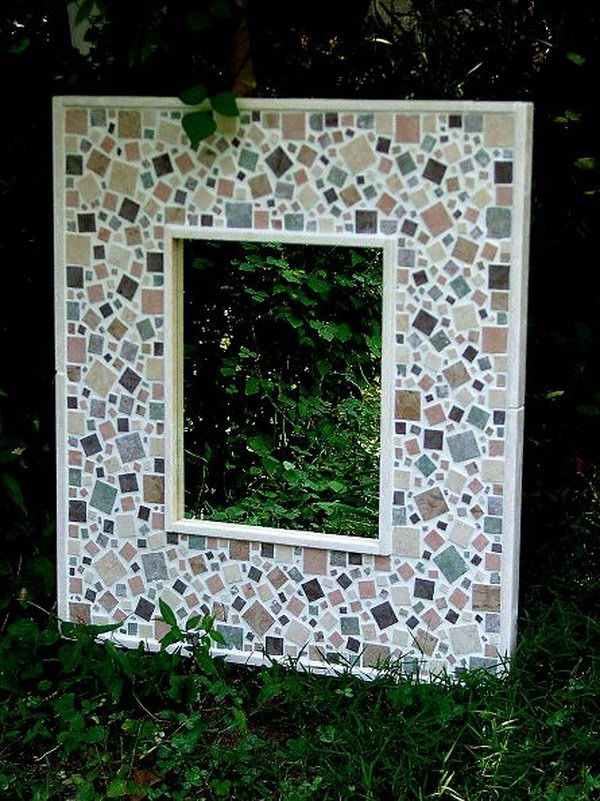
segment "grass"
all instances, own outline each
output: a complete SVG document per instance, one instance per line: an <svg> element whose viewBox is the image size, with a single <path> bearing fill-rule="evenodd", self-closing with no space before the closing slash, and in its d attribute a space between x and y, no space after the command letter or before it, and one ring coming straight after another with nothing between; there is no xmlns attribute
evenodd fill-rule
<svg viewBox="0 0 600 801"><path fill-rule="evenodd" d="M600 798L599 627L596 615L598 591L598 495L570 493L578 514L566 511L552 538L542 523L524 539L532 553L526 552L518 646L505 679L479 670L426 685L403 675L392 665L369 683L350 675L324 678L276 664L264 669L244 668L210 658L201 640L190 659L164 651L154 654L94 643L95 631L73 626L71 639L59 639L55 621L32 604L13 604L13 612L0 636L0 800L5 801L103 801L110 798L156 801L263 801L426 801L585 801Z"/></svg>
<svg viewBox="0 0 600 801"><path fill-rule="evenodd" d="M577 602L560 599L538 606L525 621L509 677L501 680L484 672L471 673L458 682L443 681L429 685L398 678L392 666L375 681L365 682L348 675L337 678L316 677L277 665L261 670L236 667L208 658L200 647L194 659L98 646L84 629L72 641L58 641L53 626L41 627L33 618L13 621L3 638L1 649L3 703L1 708L0 789L3 799L94 801L107 798L190 800L213 799L283 799L287 801L461 799L539 799L561 801L592 799L600 788L597 708L598 686L598 628Z"/></svg>

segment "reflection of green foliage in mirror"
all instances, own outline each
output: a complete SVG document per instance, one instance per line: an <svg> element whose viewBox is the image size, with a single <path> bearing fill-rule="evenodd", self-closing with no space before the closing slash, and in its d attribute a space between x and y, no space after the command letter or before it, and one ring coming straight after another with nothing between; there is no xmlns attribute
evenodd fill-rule
<svg viewBox="0 0 600 801"><path fill-rule="evenodd" d="M378 532L378 468L379 446L382 270L381 251L373 249L195 240L186 244L184 361L186 512L189 516L240 523L376 537Z"/></svg>

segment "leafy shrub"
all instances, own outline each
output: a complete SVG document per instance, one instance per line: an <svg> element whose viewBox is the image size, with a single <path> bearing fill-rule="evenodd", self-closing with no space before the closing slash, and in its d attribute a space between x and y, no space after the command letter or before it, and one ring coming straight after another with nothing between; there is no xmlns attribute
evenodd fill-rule
<svg viewBox="0 0 600 801"><path fill-rule="evenodd" d="M190 513L215 520L373 536L377 537L382 267L378 250L254 243L206 242L196 240L187 244L190 266L185 283L185 428L187 507Z"/></svg>

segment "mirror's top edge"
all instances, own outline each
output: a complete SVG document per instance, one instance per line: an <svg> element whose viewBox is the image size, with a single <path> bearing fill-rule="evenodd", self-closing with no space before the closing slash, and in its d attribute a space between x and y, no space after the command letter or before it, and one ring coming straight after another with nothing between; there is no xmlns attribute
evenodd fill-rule
<svg viewBox="0 0 600 801"><path fill-rule="evenodd" d="M398 112L403 110L442 113L446 110L453 112L468 111L485 111L503 113L525 112L533 107L532 103L520 101L437 100L415 100L395 99L377 100L342 98L238 98L237 102L240 110L294 110L317 111L321 110ZM159 108L177 110L190 109L178 98L170 97L122 96L57 96L53 98L55 107L88 106L102 106L148 108Z"/></svg>
<svg viewBox="0 0 600 801"><path fill-rule="evenodd" d="M371 247L384 249L396 241L398 237L382 234L343 234L315 232L304 232L299 233L284 231L241 229L216 229L212 227L176 225L164 225L165 237L176 240L208 239L212 240L221 239L235 241L281 242L282 244L331 245L338 245L344 247Z"/></svg>

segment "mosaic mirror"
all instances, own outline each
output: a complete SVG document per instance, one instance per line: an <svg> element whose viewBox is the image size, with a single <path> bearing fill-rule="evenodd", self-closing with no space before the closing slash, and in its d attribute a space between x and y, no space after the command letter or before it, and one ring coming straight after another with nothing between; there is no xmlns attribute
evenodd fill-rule
<svg viewBox="0 0 600 801"><path fill-rule="evenodd" d="M110 636L126 645L156 647L168 629L158 609L162 598L182 622L192 615L212 614L226 642L221 655L248 664L289 657L314 670L352 669L366 676L390 659L425 677L482 666L494 669L514 647L517 593L531 129L531 106L515 103L281 100L243 100L239 118L221 120L217 133L193 150L181 126L181 103L166 98L57 98L54 107L59 614L65 619L122 626Z"/></svg>

